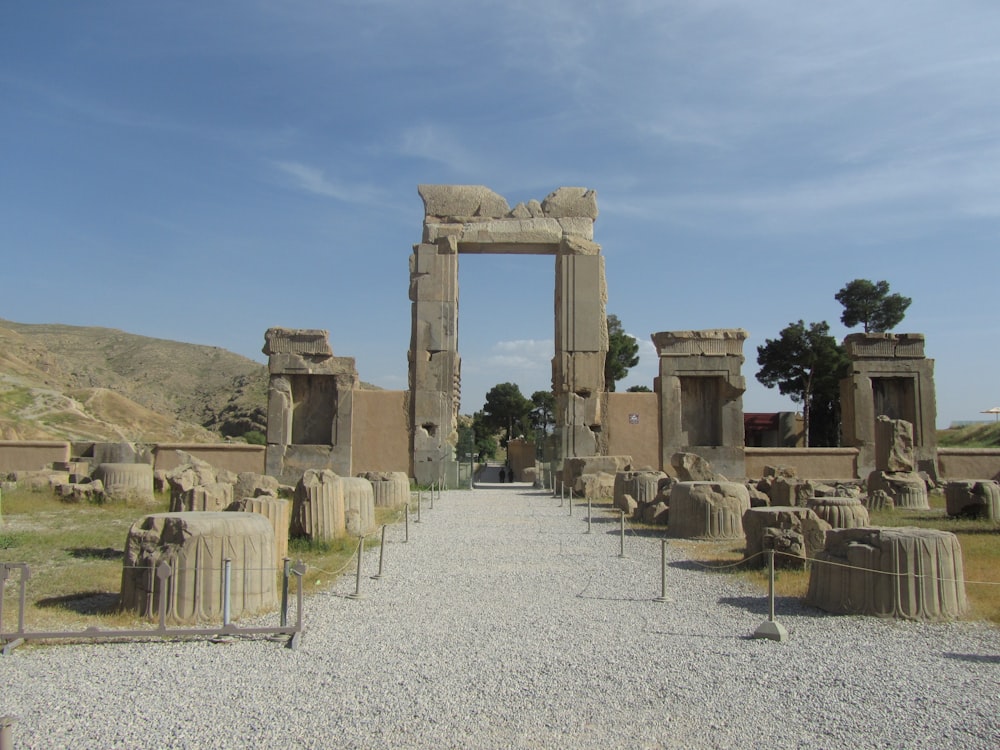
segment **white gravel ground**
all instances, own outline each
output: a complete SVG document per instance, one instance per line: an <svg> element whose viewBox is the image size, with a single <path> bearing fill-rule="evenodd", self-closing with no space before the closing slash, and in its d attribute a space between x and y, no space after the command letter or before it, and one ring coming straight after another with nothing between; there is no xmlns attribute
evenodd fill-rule
<svg viewBox="0 0 1000 750"><path fill-rule="evenodd" d="M390 527L383 579L362 581L366 599L348 599L356 580L349 574L306 602L306 633L297 652L262 638L215 645L206 640L23 647L0 659L0 714L19 717L12 731L14 748L653 748L1000 748L1000 630L979 623L931 624L826 615L789 601L778 601L778 619L791 633L785 644L748 637L766 617L766 597L726 576L704 572L684 562L680 545L670 546L669 604L652 601L660 592L660 542L652 537L628 536L625 557L620 559L617 520L603 516L586 535L585 508L578 506L572 518L549 494L521 485L444 493L402 544L403 526ZM365 574L375 573L379 556L368 553Z"/></svg>

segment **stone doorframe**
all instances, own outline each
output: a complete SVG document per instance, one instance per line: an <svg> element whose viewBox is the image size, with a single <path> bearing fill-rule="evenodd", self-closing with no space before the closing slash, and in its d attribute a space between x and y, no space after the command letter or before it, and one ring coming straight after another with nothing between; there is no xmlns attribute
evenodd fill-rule
<svg viewBox="0 0 1000 750"><path fill-rule="evenodd" d="M417 187L425 208L422 242L414 246L410 261L410 298L412 302L412 324L409 357L409 379L412 476L421 484L447 480L453 470L461 387L461 362L458 350L458 255L463 254L519 254L555 256L553 391L556 397L556 430L559 458L592 456L607 453L601 419L606 406L604 367L608 345L605 268L599 245L593 242L593 224L598 214L595 192L582 187L561 187L540 202L533 200L511 208L503 197L483 186L421 185Z"/></svg>

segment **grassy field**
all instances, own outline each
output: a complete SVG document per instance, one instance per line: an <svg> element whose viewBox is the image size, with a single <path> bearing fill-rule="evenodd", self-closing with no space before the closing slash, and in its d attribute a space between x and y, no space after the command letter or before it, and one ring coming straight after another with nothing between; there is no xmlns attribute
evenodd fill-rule
<svg viewBox="0 0 1000 750"><path fill-rule="evenodd" d="M168 498L161 495L153 505L66 503L47 492L20 490L3 493L0 529L0 562L23 562L28 564L31 572L27 587L26 629L35 631L59 629L73 630L86 628L139 627L144 624L131 613L119 610L123 552L129 528L144 515L167 511ZM289 555L294 560L302 560L308 566L303 588L307 593L326 587L341 574L353 572L352 561L357 548L356 539L344 539L329 543L313 543L297 540L291 541ZM4 592L4 627L11 631L17 623L17 601L20 572L11 571ZM377 524L400 522L403 512L377 508ZM366 548L379 546L380 536L376 533L366 539Z"/></svg>

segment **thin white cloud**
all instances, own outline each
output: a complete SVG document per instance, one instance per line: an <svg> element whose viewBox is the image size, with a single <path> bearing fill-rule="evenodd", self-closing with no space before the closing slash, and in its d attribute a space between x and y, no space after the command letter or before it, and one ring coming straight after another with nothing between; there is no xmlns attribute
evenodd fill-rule
<svg viewBox="0 0 1000 750"><path fill-rule="evenodd" d="M349 185L329 178L322 169L292 161L272 161L272 166L280 172L284 177L289 178L292 185L296 188L303 191L349 203L366 203L378 199L378 190L370 186L362 185Z"/></svg>
<svg viewBox="0 0 1000 750"><path fill-rule="evenodd" d="M542 340L522 340L500 341L493 345L492 352L485 360L486 367L492 369L505 369L519 372L532 371L550 371L554 348L554 343L552 339Z"/></svg>

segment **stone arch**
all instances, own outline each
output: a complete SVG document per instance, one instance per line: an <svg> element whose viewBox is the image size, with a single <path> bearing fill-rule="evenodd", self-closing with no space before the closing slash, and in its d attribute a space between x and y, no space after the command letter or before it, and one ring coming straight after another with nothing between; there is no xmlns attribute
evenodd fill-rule
<svg viewBox="0 0 1000 750"><path fill-rule="evenodd" d="M561 187L539 202L534 200L511 207L503 197L483 186L421 185L417 188L425 207L422 241L414 246L410 260L411 338L409 354L410 427L412 474L418 482L427 483L446 478L457 439L457 422L461 389L461 361L458 349L458 259L461 254L522 254L553 255L555 262L554 308L555 320L552 383L555 400L559 458L602 455L606 450L601 418L606 406L604 367L608 344L606 320L607 295L604 260L593 238L593 226L598 214L595 191L578 187Z"/></svg>

